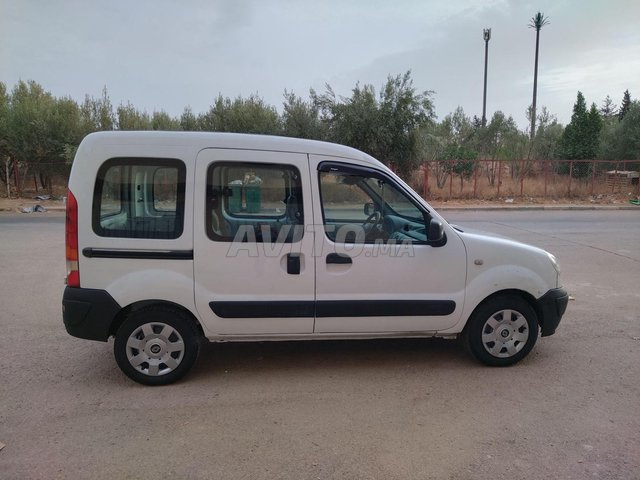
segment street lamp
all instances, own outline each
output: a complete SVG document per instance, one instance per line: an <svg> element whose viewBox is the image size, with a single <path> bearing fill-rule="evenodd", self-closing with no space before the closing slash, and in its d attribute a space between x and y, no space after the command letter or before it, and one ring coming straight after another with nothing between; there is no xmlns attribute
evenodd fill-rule
<svg viewBox="0 0 640 480"><path fill-rule="evenodd" d="M489 28L483 30L483 36L485 43L485 55L484 78L484 88L483 103L482 126L486 126L486 107L487 85L487 78L488 56L488 44L491 37L491 29Z"/></svg>

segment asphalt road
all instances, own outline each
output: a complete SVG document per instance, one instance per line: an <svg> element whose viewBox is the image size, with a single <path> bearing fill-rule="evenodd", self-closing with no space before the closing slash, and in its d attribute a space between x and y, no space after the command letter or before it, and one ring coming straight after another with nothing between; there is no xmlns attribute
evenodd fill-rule
<svg viewBox="0 0 640 480"><path fill-rule="evenodd" d="M541 339L528 358L516 366L500 369L483 367L468 357L453 340L412 340L208 345L193 370L183 382L157 389L131 383L118 369L112 355L112 344L85 341L69 337L62 326L60 307L64 271L63 216L55 213L24 215L0 214L0 362L0 443L0 479L104 478L303 479L448 479L587 478L640 479L640 211L466 212L445 212L445 218L464 227L492 231L546 248L559 257L566 286L574 298L555 336Z"/></svg>

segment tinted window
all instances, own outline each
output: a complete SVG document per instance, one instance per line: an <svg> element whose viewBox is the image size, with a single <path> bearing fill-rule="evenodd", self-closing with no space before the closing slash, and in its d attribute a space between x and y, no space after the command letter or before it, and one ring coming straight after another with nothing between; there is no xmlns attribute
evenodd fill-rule
<svg viewBox="0 0 640 480"><path fill-rule="evenodd" d="M177 160L113 159L106 162L99 170L95 186L92 224L94 230L99 236L133 238L168 239L178 238L182 234L183 228L185 183L185 165Z"/></svg>
<svg viewBox="0 0 640 480"><path fill-rule="evenodd" d="M206 220L208 236L214 241L275 242L289 242L297 241L302 237L304 223L301 180L299 171L292 165L225 162L212 164L208 169L207 202L207 216Z"/></svg>
<svg viewBox="0 0 640 480"><path fill-rule="evenodd" d="M333 168L332 171L319 171L320 189L325 232L329 239L338 243L379 243L426 242L425 214L393 181L377 173L342 172Z"/></svg>

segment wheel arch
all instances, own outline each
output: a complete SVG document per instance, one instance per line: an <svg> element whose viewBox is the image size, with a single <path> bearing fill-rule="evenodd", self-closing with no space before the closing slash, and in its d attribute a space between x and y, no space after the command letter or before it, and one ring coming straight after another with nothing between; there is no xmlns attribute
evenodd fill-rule
<svg viewBox="0 0 640 480"><path fill-rule="evenodd" d="M131 313L150 306L159 307L163 307L168 309L180 311L182 313L191 320L196 327L199 334L202 338L205 338L203 327L193 313L188 309L179 304L170 301L157 299L151 299L134 302L121 309L112 322L109 331L109 336L114 336L120 327L125 321Z"/></svg>
<svg viewBox="0 0 640 480"><path fill-rule="evenodd" d="M469 327L471 318L476 314L477 310L490 301L498 297L505 296L518 296L529 304L536 314L537 320L540 328L542 328L544 321L543 313L536 299L529 293L525 291L517 289L506 289L494 292L486 297L480 302L475 307L467 319L464 327L461 333L465 333Z"/></svg>

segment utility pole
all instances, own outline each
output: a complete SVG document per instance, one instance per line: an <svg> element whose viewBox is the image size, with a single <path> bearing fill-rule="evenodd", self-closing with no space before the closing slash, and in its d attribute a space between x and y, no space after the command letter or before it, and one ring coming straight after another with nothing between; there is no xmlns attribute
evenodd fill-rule
<svg viewBox="0 0 640 480"><path fill-rule="evenodd" d="M485 43L485 55L484 78L484 89L483 102L482 125L483 127L486 126L487 119L486 118L486 108L487 86L487 79L488 57L488 44L491 37L491 29L489 28L483 30L483 35Z"/></svg>

